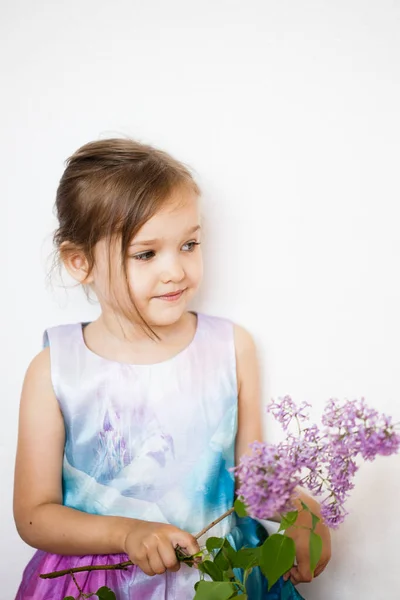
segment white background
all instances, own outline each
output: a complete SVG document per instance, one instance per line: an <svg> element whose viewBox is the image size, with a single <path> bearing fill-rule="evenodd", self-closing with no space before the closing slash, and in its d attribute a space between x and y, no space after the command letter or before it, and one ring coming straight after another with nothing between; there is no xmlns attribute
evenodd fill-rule
<svg viewBox="0 0 400 600"><path fill-rule="evenodd" d="M52 205L65 158L85 142L112 135L128 135L165 149L194 168L204 193L206 279L197 307L203 311L232 318L249 329L258 342L264 387L263 403L289 393L295 401L309 400L317 417L328 398L365 398L371 405L400 419L399 346L399 275L400 3L392 0L272 1L86 0L65 2L2 0L1 39L0 153L1 169L2 263L1 324L2 338L0 452L1 484L0 507L0 600L13 599L24 566L32 552L17 536L12 517L12 489L19 395L26 366L40 347L43 328L55 324L95 318L98 309L88 304L82 292L45 287L53 226ZM333 538L333 557L325 574L299 589L308 600L386 599L398 597L398 561L400 478L400 457L393 457L362 465L349 506L351 515ZM273 440L275 426L266 418L266 434Z"/></svg>

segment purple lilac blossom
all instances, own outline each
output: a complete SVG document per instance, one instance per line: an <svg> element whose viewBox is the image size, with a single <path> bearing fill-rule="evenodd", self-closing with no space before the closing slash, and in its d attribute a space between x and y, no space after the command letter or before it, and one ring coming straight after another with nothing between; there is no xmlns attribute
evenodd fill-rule
<svg viewBox="0 0 400 600"><path fill-rule="evenodd" d="M400 445L400 436L396 431L392 419L367 406L364 399L344 402L341 406L336 399L329 399L322 417L322 431L315 424L304 426L309 418L306 408L311 405L304 402L298 407L288 395L277 403L273 402L267 408L286 432L293 421L297 422L298 435L288 432L285 440L275 445L257 442L250 445L252 453L241 458L238 466L233 469L240 482L238 494L243 500L252 516L260 518L269 518L278 513L284 513L291 509L296 487L300 485L309 489L314 495L323 496L321 503L321 515L326 525L336 529L348 514L343 505L354 487L353 478L358 469L355 459L360 456L365 460L374 460L377 455L390 455L398 452Z"/></svg>
<svg viewBox="0 0 400 600"><path fill-rule="evenodd" d="M278 513L286 512L292 509L291 499L300 479L293 461L282 452L282 447L264 443L255 442L249 445L252 449L252 455L243 455L238 466L233 469L241 484L237 493L244 501L253 516L260 518L269 518Z"/></svg>

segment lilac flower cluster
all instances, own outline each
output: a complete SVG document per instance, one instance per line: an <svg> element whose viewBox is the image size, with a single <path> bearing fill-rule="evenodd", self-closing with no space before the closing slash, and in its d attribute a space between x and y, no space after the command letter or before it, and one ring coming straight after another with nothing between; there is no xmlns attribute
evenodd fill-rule
<svg viewBox="0 0 400 600"><path fill-rule="evenodd" d="M280 512L286 512L292 509L291 499L300 480L296 467L290 457L285 454L280 446L257 442L253 442L250 446L252 450L252 455L243 455L238 466L232 469L239 479L241 484L238 493L245 501L246 506L254 517L263 518L271 517Z"/></svg>
<svg viewBox="0 0 400 600"><path fill-rule="evenodd" d="M395 431L396 427L391 418L381 414L367 406L364 399L344 402L341 406L337 399L329 399L322 418L323 430L314 424L309 425L308 402L297 406L288 395L277 403L272 402L267 409L287 432L293 421L297 423L297 435L288 432L285 440L275 445L258 442L251 444L252 453L241 458L238 466L233 469L240 482L238 494L244 501L250 514L259 518L269 518L278 513L283 514L292 508L292 503L297 485L308 488L314 495L323 496L321 504L321 515L325 523L332 528L337 528L347 515L344 505L354 484L352 480L358 468L356 458L360 456L365 460L374 460L377 455L389 455L397 453L400 447L400 435Z"/></svg>

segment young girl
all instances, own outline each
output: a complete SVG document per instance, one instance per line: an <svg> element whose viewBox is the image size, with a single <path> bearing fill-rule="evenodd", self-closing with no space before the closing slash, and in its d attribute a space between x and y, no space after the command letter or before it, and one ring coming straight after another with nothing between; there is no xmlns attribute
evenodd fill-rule
<svg viewBox="0 0 400 600"><path fill-rule="evenodd" d="M194 535L232 506L234 499L234 478L229 470L248 449L249 443L262 437L257 365L254 344L248 332L228 320L188 311L188 305L198 291L202 277L201 226L199 211L200 190L187 169L165 152L130 140L112 139L86 144L70 158L59 185L56 202L59 226L53 238L60 260L71 276L87 290L94 290L101 306L101 317L90 323L76 323L49 328L44 335L44 349L33 359L27 371L22 391L15 482L14 514L19 534L25 542L38 549L25 570L16 600L58 600L107 586L115 590L118 600L191 600L200 571L178 563L174 551L178 544L191 555L200 549ZM233 515L218 524L206 535L227 536L234 546L259 544L267 534L252 518L237 522ZM308 580L308 532L297 528L292 534L297 546L297 563L287 575L284 598L301 598L292 584ZM130 560L135 564L126 570L99 570L51 579L40 579L39 574L89 565L108 565ZM257 570L251 578L250 600L281 598L282 579L267 593L266 582ZM319 525L325 548L316 572L321 572L329 559L329 532ZM307 497L307 502L317 511L315 501Z"/></svg>

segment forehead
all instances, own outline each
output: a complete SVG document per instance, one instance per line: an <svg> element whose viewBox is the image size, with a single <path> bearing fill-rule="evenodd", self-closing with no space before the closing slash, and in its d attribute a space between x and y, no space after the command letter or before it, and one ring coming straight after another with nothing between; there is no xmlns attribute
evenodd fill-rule
<svg viewBox="0 0 400 600"><path fill-rule="evenodd" d="M141 240L165 238L170 236L179 235L200 224L200 212L199 199L196 193L190 190L181 190L175 192L168 200L164 207L160 210L144 224L133 239L132 242Z"/></svg>
<svg viewBox="0 0 400 600"><path fill-rule="evenodd" d="M149 240L173 239L180 238L187 234L190 230L200 225L200 203L198 195L193 191L187 190L185 191L175 192L161 209L143 225L134 238L130 241L130 245L134 244L136 245ZM97 265L109 260L119 260L121 245L121 241L120 237L114 237L110 240L102 239L97 243L94 251L95 257L95 264Z"/></svg>

